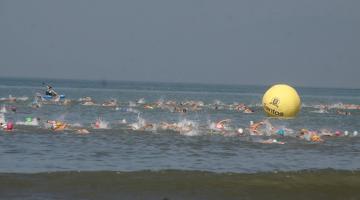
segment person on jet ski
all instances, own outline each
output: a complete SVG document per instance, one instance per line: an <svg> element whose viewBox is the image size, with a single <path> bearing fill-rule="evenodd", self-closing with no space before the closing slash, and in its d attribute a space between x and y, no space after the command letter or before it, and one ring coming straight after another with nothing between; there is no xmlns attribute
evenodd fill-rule
<svg viewBox="0 0 360 200"><path fill-rule="evenodd" d="M54 97L58 96L58 95L54 90L52 87L52 86L47 85L47 89L45 93L47 95Z"/></svg>

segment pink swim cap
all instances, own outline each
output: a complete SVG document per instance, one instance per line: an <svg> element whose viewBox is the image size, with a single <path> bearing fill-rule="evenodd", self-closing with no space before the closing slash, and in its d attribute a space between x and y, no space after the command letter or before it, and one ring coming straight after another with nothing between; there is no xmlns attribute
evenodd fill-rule
<svg viewBox="0 0 360 200"><path fill-rule="evenodd" d="M14 127L13 122L8 122L6 126L6 130L12 130Z"/></svg>

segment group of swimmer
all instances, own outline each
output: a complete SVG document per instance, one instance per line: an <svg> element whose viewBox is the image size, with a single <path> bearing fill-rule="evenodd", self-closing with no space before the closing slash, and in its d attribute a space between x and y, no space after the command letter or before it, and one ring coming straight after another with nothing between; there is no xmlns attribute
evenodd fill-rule
<svg viewBox="0 0 360 200"><path fill-rule="evenodd" d="M84 97L77 100L65 99L60 99L60 95L48 84L45 95L55 98L47 99L40 94L35 95L34 101L31 105L32 108L41 108L43 104L69 105L78 104L85 106L97 106L108 107L115 110L125 109L138 114L138 121L129 124L125 118L112 124L120 125L123 128L135 131L149 131L153 132L170 131L186 135L195 135L200 132L228 136L250 136L255 138L258 136L268 139L259 139L255 141L267 144L271 143L280 144L285 144L285 142L280 140L284 137L291 137L312 142L323 142L325 137L358 136L357 130L350 134L348 131L314 130L301 129L297 131L286 127L277 127L271 124L268 119L257 122L250 121L248 127L240 127L232 126L232 119L222 119L215 122L210 122L205 126L201 126L197 123L189 120L183 120L177 123L162 121L158 123L150 123L140 117L140 111L131 108L140 108L146 110L160 109L172 112L185 114L189 112L196 112L204 109L217 110L229 110L250 114L255 112L251 107L242 103L225 104L217 100L212 104L205 104L204 102L191 100L187 101L179 102L171 100L166 101L160 100L152 103L148 103L142 98L134 102L120 103L115 99L110 99L100 103L95 102L91 97ZM84 127L80 124L72 124L59 120L48 120L44 121L37 118L27 117L24 121L18 122L6 121L4 113L8 110L15 113L18 109L14 106L3 106L0 111L0 124L2 129L7 132L14 131L14 125L25 126L35 126L44 127L55 132L68 131L72 131L78 134L88 134L94 129L109 129L111 124L99 118L92 122L90 127ZM19 98L9 95L9 98L0 98L0 102L6 102L13 103L19 101L26 101L28 97L21 97ZM360 109L360 106L352 104L341 104L336 108L351 109ZM322 112L326 112L334 107L327 105L315 106ZM338 110L337 113L343 115L351 115L346 111L342 111Z"/></svg>
<svg viewBox="0 0 360 200"><path fill-rule="evenodd" d="M209 122L209 124L205 126L199 126L199 124L190 120L183 120L177 123L166 122L164 121L157 123L150 123L138 116L138 121L133 123L128 123L125 119L115 122L119 125L123 125L122 129L145 132L154 132L169 131L189 136L196 135L200 132L203 133L223 135L223 136L242 137L246 136L256 138L253 141L266 144L284 144L287 142L281 140L289 137L316 143L323 142L325 138L334 137L358 136L357 130L351 133L347 131L332 131L327 129L315 130L301 129L297 131L283 126L275 126L267 119L257 122L250 121L249 125L246 127L236 127L232 126L232 119L225 119L214 122ZM99 117L98 119L91 123L91 129L83 127L79 124L72 124L57 120L48 120L42 123L42 126L55 132L71 131L77 134L89 134L92 130L99 129L109 129L110 127L109 123ZM0 124L3 130L9 133L14 130L14 123L10 121L6 122L2 113L2 117L0 114ZM25 122L16 122L20 127L25 125L40 126L40 119L27 117Z"/></svg>

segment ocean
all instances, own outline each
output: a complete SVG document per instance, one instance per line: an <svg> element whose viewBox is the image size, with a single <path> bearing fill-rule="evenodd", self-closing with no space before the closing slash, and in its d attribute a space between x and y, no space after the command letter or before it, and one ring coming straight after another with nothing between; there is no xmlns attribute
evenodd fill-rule
<svg viewBox="0 0 360 200"><path fill-rule="evenodd" d="M262 96L269 86L214 85L206 84L165 83L115 81L91 81L0 78L0 106L4 121L15 123L14 128L11 132L0 130L0 199L7 199L273 199L360 199L360 135L356 135L360 130L360 89L308 88L296 87L302 101L302 108L297 117L289 119L275 119L266 116L261 105ZM248 128L251 121L258 122L263 120L275 127L287 130L285 135L274 134L265 126L261 129L262 135L251 135ZM330 136L322 135L323 142L314 142L298 137L301 128L322 133L337 133ZM38 99L45 93L45 84L49 84L60 94L67 96L59 102ZM54 130L49 125L48 120L59 121L68 126L63 130ZM243 113L241 104L251 109L254 113ZM217 128L217 121L226 120L225 127ZM265 143L274 140L284 143ZM85 128L89 133L79 132Z"/></svg>

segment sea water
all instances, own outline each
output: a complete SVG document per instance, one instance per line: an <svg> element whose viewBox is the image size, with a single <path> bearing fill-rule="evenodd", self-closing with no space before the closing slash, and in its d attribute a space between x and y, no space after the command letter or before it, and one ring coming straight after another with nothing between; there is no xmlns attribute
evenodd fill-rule
<svg viewBox="0 0 360 200"><path fill-rule="evenodd" d="M261 106L261 99L268 86L211 85L201 84L92 81L22 79L4 79L0 79L0 104L5 108L11 106L16 107L16 112L10 111L3 113L7 121L22 122L28 117L39 119L39 126L16 125L13 132L0 131L0 172L3 180L7 178L14 181L15 189L24 182L17 183L18 177L33 176L29 184L53 183L46 173L52 173L62 183L59 177L67 176L89 178L89 182L96 182L94 176L99 177L115 176L116 172L124 173L130 177L129 173L141 174L146 180L153 176L161 180L163 173L170 173L174 180L184 185L183 176L189 176L189 185L197 181L191 177L199 176L199 184L207 184L212 181L216 185L217 175L222 174L218 184L229 181L232 173L236 182L242 180L243 176L254 175L253 180L260 179L270 184L263 173L283 173L287 176L292 173L300 173L303 180L311 176L327 175L325 180L334 181L332 175L342 177L351 172L356 171L354 182L359 182L359 175L357 171L360 167L360 137L352 134L355 131L360 131L360 110L354 109L348 110L352 115L340 115L336 112L342 109L344 104L360 104L360 90L354 89L308 88L296 87L302 100L302 109L295 119L275 119L266 117ZM301 140L295 137L282 137L277 139L285 142L285 145L273 144L264 144L257 142L258 138L246 135L227 136L220 133L212 133L210 124L224 119L230 119L230 125L236 130L240 128L246 129L251 121L269 120L275 126L290 128L297 132L301 129L317 130L326 129L333 131L348 131L349 135L345 137L327 137L324 142L316 143ZM65 94L67 99L72 100L71 104L44 103L38 108L31 107L36 93L44 93L42 82L49 82L59 94ZM189 101L201 101L204 106L199 110L183 112L174 112L168 109L146 109L143 105L168 101L184 102ZM193 128L191 134L184 134L174 131L161 130L155 127L144 130L131 129L130 124L140 123L160 124L164 122L189 125ZM77 134L72 130L53 131L44 125L47 120L60 120L89 130L90 134ZM186 187L181 190L171 192L162 197L160 193L152 194L146 198L140 195L139 199L159 199L168 196L178 199L183 199L177 194L184 192L186 199L190 199L191 189ZM3 197L20 199L35 188L30 188L11 193L11 187L3 189ZM243 103L255 111L251 115L227 108L234 103ZM56 191L48 190L39 189L36 197L45 199L52 198ZM77 100L84 97L91 97L97 105L93 106L81 105ZM107 129L96 129L91 127L98 118L109 125ZM118 103L117 107L105 107L100 104L114 98ZM74 191L63 198L90 198ZM136 187L128 188L121 194L132 200L132 189L136 192ZM217 195L201 197L207 199L218 199L229 194L213 192ZM14 102L5 101L9 96L20 97ZM331 107L325 111L319 111L323 104ZM203 177L203 173L209 173L211 181ZM354 183L344 182L348 189ZM359 197L358 193L348 194L352 197ZM98 192L109 193L107 188ZM92 188L81 188L90 192ZM143 186L139 186L138 190L144 190ZM168 183L162 185L158 187L165 187ZM204 190L212 190L210 186Z"/></svg>

